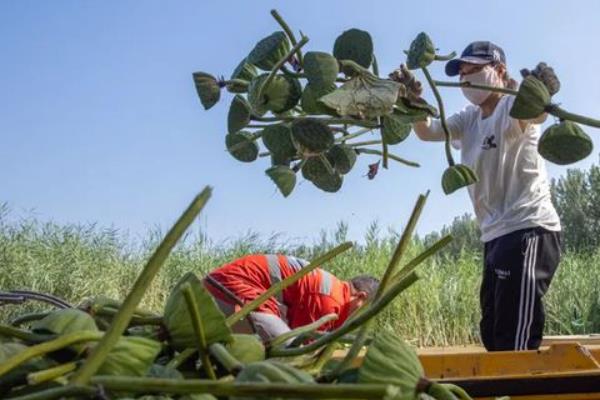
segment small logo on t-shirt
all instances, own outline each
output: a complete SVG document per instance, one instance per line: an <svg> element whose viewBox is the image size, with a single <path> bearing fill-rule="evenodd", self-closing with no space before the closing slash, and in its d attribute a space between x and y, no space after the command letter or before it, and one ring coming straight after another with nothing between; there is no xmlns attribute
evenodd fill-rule
<svg viewBox="0 0 600 400"><path fill-rule="evenodd" d="M495 148L497 148L497 144L495 142L495 135L485 136L482 146L482 149L485 150L489 150Z"/></svg>

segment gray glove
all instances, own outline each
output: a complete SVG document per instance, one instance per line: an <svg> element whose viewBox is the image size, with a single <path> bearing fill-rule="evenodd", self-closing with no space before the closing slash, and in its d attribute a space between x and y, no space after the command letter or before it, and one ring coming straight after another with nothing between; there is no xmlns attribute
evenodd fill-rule
<svg viewBox="0 0 600 400"><path fill-rule="evenodd" d="M406 93L403 94L403 97L405 97L417 99L421 97L423 90L421 82L417 80L414 74L403 64L401 64L400 68L396 69L388 75L390 79L403 84L406 89Z"/></svg>
<svg viewBox="0 0 600 400"><path fill-rule="evenodd" d="M556 94L560 89L560 82L552 67L548 66L545 62L540 62L533 70L523 69L520 71L523 78L531 75L543 82L546 87L551 95Z"/></svg>

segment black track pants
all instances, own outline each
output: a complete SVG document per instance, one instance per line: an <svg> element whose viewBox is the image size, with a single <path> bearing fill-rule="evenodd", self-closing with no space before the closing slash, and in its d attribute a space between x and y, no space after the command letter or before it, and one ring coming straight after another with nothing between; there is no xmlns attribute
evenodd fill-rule
<svg viewBox="0 0 600 400"><path fill-rule="evenodd" d="M553 232L540 228L531 228L513 232L485 243L484 254L484 272L480 294L482 317L480 324L482 342L488 351L517 350L537 349L541 344L545 319L542 297L546 293L560 260L560 232Z"/></svg>

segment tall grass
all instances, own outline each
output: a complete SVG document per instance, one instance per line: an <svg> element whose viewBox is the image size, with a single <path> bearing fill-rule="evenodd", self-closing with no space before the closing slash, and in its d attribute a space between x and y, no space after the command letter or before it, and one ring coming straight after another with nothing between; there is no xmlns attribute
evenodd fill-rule
<svg viewBox="0 0 600 400"><path fill-rule="evenodd" d="M103 295L118 299L124 298L143 264L162 235L160 231L152 231L142 240L136 240L115 230L86 225L43 223L33 218L16 219L6 208L0 207L0 290L30 289L53 294L76 304L88 296ZM450 257L433 257L420 267L422 279L401 296L376 322L381 326L389 326L404 337L421 346L462 344L478 342L479 292L481 257L477 252L466 252ZM335 232L324 233L313 243L301 243L284 236L263 237L250 233L219 243L214 243L199 232L192 233L176 248L143 300L144 308L160 312L170 289L183 273L193 271L201 275L213 268L246 253L281 252L309 258L346 239L347 226L341 223ZM570 253L565 256L547 296L547 334L572 334L600 332L600 251L586 255ZM400 235L396 231L381 232L376 223L365 232L364 243L339 256L325 267L341 278L348 278L356 274L367 273L380 276ZM23 306L7 305L0 307L0 322L10 321L15 315L36 309L37 304L27 304ZM422 246L417 243L410 248L406 261L420 251Z"/></svg>

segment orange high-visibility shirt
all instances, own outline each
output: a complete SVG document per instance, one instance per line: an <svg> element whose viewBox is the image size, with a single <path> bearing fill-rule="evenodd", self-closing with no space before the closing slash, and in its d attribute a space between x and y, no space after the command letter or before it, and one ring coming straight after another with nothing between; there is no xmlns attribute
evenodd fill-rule
<svg viewBox="0 0 600 400"><path fill-rule="evenodd" d="M333 313L338 314L338 319L322 326L320 330L330 330L339 326L347 319L351 290L348 283L340 280L330 273L322 269L318 268L288 287L279 295L269 299L256 309L256 311L270 313L278 316L286 320L291 329L311 323L328 314ZM250 302L270 288L272 284L280 281L292 275L300 269L308 264L307 261L290 256L270 255L249 255L235 260L211 272L210 276L216 280L238 297L244 303ZM217 289L208 284L207 288L214 296L227 303L232 302Z"/></svg>

